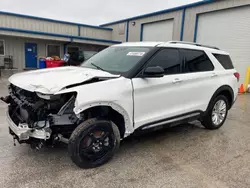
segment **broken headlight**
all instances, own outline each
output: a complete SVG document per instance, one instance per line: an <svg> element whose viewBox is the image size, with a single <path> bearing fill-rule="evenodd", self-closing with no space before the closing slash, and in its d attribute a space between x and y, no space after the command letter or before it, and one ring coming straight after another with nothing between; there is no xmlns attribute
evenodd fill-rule
<svg viewBox="0 0 250 188"><path fill-rule="evenodd" d="M48 100L56 100L60 99L60 95L53 95L45 94L37 92L37 94L36 92L37 96L43 99Z"/></svg>

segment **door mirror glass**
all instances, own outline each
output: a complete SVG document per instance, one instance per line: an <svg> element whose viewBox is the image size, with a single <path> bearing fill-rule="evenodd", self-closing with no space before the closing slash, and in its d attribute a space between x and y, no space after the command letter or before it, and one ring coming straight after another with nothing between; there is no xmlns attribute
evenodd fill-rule
<svg viewBox="0 0 250 188"><path fill-rule="evenodd" d="M143 75L143 77L163 77L164 75L164 70L163 68L159 66L154 66L156 67L148 67L144 70Z"/></svg>

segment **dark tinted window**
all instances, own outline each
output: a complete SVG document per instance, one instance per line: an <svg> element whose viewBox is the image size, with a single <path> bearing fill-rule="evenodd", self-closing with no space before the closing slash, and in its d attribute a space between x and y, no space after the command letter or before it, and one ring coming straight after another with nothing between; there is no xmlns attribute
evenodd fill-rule
<svg viewBox="0 0 250 188"><path fill-rule="evenodd" d="M230 57L228 56L230 55L215 54L213 54L215 57L225 69L234 69L234 67Z"/></svg>
<svg viewBox="0 0 250 188"><path fill-rule="evenodd" d="M162 67L165 71L165 74L177 74L181 72L181 65L179 59L179 54L178 50L174 49L165 49L163 50L162 50L149 62L148 67L158 66Z"/></svg>
<svg viewBox="0 0 250 188"><path fill-rule="evenodd" d="M203 51L191 50L181 50L184 57L185 67L185 72L199 72L210 71L214 70L214 67L212 63L208 57Z"/></svg>

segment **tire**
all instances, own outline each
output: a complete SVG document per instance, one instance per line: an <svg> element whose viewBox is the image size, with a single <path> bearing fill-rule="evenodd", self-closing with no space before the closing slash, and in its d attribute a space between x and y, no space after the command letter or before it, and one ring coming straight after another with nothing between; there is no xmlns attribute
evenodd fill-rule
<svg viewBox="0 0 250 188"><path fill-rule="evenodd" d="M111 121L102 119L92 118L85 121L78 126L73 132L69 140L68 149L69 154L72 160L78 167L86 169L90 168L94 168L99 166L109 161L113 156L116 151L119 147L120 143L120 133L118 127Z"/></svg>
<svg viewBox="0 0 250 188"><path fill-rule="evenodd" d="M223 95L219 95L211 101L208 107L207 112L206 111L204 118L203 116L202 125L207 129L212 130L219 129L224 123L227 117L229 108L229 103L227 98ZM219 107L219 106L224 103L225 104L225 108L223 104L223 107L221 106L221 109L225 109L224 108L226 109L221 111L217 110L213 110L216 108L215 105L220 105L216 107ZM222 118L222 114L225 113L224 116L223 120ZM220 114L221 115L216 115L216 114ZM214 112L215 114L212 113ZM222 103L220 103L221 101ZM217 116L217 120L216 118ZM220 112L222 113L219 113Z"/></svg>

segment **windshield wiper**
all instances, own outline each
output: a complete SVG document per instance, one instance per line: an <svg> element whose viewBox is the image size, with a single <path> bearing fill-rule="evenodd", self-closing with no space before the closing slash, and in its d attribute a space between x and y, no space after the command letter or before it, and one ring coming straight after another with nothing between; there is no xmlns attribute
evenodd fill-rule
<svg viewBox="0 0 250 188"><path fill-rule="evenodd" d="M105 71L104 69L93 63L90 64L100 70Z"/></svg>

